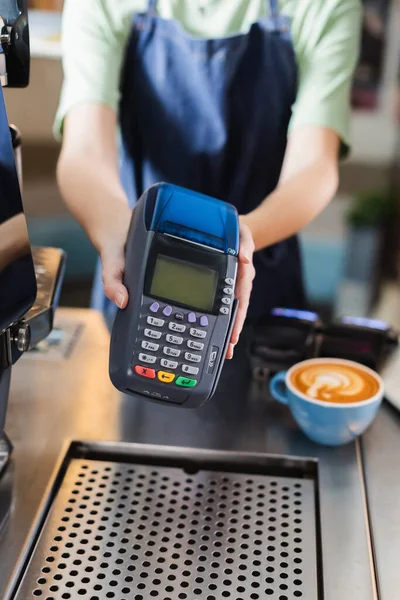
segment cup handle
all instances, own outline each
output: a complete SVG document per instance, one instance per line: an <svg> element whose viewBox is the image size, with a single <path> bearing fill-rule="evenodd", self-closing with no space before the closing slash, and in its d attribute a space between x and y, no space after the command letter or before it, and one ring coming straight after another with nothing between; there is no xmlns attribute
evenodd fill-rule
<svg viewBox="0 0 400 600"><path fill-rule="evenodd" d="M282 371L273 376L270 382L270 392L273 397L278 401L286 405L288 404L288 396L286 382L286 371Z"/></svg>

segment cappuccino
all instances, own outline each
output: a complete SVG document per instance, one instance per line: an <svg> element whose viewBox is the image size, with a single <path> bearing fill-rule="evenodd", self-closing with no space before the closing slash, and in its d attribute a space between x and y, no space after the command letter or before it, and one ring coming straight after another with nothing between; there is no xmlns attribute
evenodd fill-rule
<svg viewBox="0 0 400 600"><path fill-rule="evenodd" d="M294 388L310 399L318 401L343 404L361 402L369 399L375 396L378 392L380 386L378 376L375 378L373 374L353 364L338 363L326 361L326 362L307 363L300 365L298 369L294 369L290 376L290 381Z"/></svg>

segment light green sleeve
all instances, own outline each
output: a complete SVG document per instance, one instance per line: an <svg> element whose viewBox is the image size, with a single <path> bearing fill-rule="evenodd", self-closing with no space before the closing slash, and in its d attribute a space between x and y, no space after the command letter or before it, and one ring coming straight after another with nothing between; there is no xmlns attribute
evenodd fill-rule
<svg viewBox="0 0 400 600"><path fill-rule="evenodd" d="M298 92L289 128L291 130L303 125L312 125L330 128L338 134L341 140L341 156L345 155L349 152L350 142L350 118L351 112L350 95L354 70L358 59L362 14L361 4L359 0L324 0L324 2L308 3L309 11L299 17L304 19L303 23L295 22L294 26L301 27L302 33L299 40L297 57L299 69ZM322 8L317 12L315 7L322 4Z"/></svg>
<svg viewBox="0 0 400 600"><path fill-rule="evenodd" d="M87 102L93 102L109 106L117 110L119 98L119 83L124 45L118 35L113 29L112 21L107 12L106 0L66 0L62 21L62 47L64 78L60 101L55 120L53 130L56 137L60 140L62 133L63 121L68 111L75 106Z"/></svg>

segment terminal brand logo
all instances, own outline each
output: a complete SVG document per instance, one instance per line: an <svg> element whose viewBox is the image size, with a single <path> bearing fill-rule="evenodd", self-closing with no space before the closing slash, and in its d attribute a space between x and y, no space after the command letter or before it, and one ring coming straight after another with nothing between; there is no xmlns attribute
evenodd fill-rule
<svg viewBox="0 0 400 600"><path fill-rule="evenodd" d="M208 368L208 372L213 372L218 353L218 349L215 347L214 346L210 354L209 359Z"/></svg>

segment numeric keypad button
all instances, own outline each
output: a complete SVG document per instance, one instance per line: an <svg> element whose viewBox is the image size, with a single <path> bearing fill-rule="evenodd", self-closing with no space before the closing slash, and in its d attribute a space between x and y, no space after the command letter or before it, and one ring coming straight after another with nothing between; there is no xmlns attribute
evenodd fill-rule
<svg viewBox="0 0 400 600"><path fill-rule="evenodd" d="M144 340L144 341L141 342L141 347L145 350L156 352L159 348L159 344L158 344Z"/></svg>
<svg viewBox="0 0 400 600"><path fill-rule="evenodd" d="M179 332L177 333L182 333L186 330L186 326L180 323L172 322L168 326L171 331Z"/></svg>
<svg viewBox="0 0 400 600"><path fill-rule="evenodd" d="M147 323L150 325L157 327L161 327L164 325L165 321L163 319L155 318L157 317L148 316L147 319Z"/></svg>
<svg viewBox="0 0 400 600"><path fill-rule="evenodd" d="M194 328L190 328L190 334L191 336L196 338L203 339L206 337L207 333L205 330L202 330Z"/></svg>
<svg viewBox="0 0 400 600"><path fill-rule="evenodd" d="M196 375L199 373L199 369L200 368L189 365L183 364L182 366L182 370L185 374Z"/></svg>
<svg viewBox="0 0 400 600"><path fill-rule="evenodd" d="M150 364L154 364L156 361L156 356L148 355L149 354L140 353L139 356L139 361L145 363Z"/></svg>
<svg viewBox="0 0 400 600"><path fill-rule="evenodd" d="M181 337L169 334L167 334L166 337L166 341L169 343L177 345L181 345L183 342L183 338Z"/></svg>
<svg viewBox="0 0 400 600"><path fill-rule="evenodd" d="M186 352L185 355L185 360L191 362L197 363L201 362L201 355L193 354L195 353Z"/></svg>
<svg viewBox="0 0 400 600"><path fill-rule="evenodd" d="M162 335L163 334L159 331L155 331L147 328L144 331L144 335L147 337L154 339L160 339Z"/></svg>
<svg viewBox="0 0 400 600"><path fill-rule="evenodd" d="M164 358L163 357L160 361L160 363L163 368L172 369L176 369L178 366L178 362L169 360Z"/></svg>
<svg viewBox="0 0 400 600"><path fill-rule="evenodd" d="M179 357L181 353L181 351L177 349L166 346L163 349L163 353L169 356L175 357Z"/></svg>
<svg viewBox="0 0 400 600"><path fill-rule="evenodd" d="M189 349L200 351L204 349L204 344L200 342L192 340L188 340L187 345Z"/></svg>

